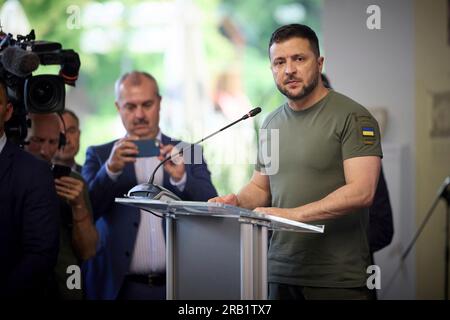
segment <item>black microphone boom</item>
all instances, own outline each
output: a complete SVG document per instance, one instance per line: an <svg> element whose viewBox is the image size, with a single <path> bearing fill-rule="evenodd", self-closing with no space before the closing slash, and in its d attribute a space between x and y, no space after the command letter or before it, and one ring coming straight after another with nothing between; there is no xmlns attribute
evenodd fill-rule
<svg viewBox="0 0 450 320"><path fill-rule="evenodd" d="M207 139L228 128L232 126L241 121L254 116L261 112L261 108L259 107L253 109L239 119L222 128L217 131L198 141L193 144L197 144L201 143Z"/></svg>
<svg viewBox="0 0 450 320"><path fill-rule="evenodd" d="M231 123L224 127L209 135L194 143L193 145L202 143L204 141L224 130L232 126L241 121L254 116L261 112L261 109L262 108L258 107L253 109L249 112L239 119ZM151 176L149 180L149 184L153 184L154 177L156 172L159 168L161 166L168 161L177 156L183 153L186 149L191 147L191 145L188 146L182 149L177 153L173 155L171 155L165 159L156 167Z"/></svg>
<svg viewBox="0 0 450 320"><path fill-rule="evenodd" d="M128 197L141 197L155 199L155 200L159 199L163 200L167 199L176 200L180 200L179 198L168 190L160 186L153 185L154 178L157 171L163 164L177 156L181 155L182 153L193 145L199 144L213 136L230 127L243 120L253 117L261 112L261 108L258 107L253 109L239 119L218 130L213 133L186 147L181 149L180 151L174 154L169 156L159 163L152 173L148 183L139 185L132 188L128 193Z"/></svg>

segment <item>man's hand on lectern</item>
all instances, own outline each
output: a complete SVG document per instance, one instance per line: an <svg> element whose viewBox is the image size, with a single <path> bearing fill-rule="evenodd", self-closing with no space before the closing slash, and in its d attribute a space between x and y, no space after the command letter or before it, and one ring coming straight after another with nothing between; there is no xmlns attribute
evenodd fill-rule
<svg viewBox="0 0 450 320"><path fill-rule="evenodd" d="M239 200L236 194L229 194L224 196L212 198L207 201L210 202L222 203L235 206L239 206Z"/></svg>

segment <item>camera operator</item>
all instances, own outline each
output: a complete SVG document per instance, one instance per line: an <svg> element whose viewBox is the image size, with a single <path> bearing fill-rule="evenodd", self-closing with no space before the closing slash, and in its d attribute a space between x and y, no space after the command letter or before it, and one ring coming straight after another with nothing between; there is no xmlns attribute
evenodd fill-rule
<svg viewBox="0 0 450 320"><path fill-rule="evenodd" d="M82 299L82 290L69 289L66 283L69 276L66 269L71 265L79 265L82 260L86 260L95 255L98 235L92 220L92 211L85 183L80 175L72 171L69 176L65 176L55 179L56 191L61 201L60 251L55 272L57 282L58 298L65 299ZM63 147L60 142L61 137L60 126L58 116L54 113L46 114L28 114L31 121L31 128L28 132L27 144L25 150L50 163L58 149Z"/></svg>
<svg viewBox="0 0 450 320"><path fill-rule="evenodd" d="M8 101L8 97L3 79L0 78L0 262L0 297L18 297L41 298L45 296L45 288L51 275L57 259L59 238L59 207L51 172L47 164L31 156L6 138L4 130L4 123L10 119L14 108Z"/></svg>

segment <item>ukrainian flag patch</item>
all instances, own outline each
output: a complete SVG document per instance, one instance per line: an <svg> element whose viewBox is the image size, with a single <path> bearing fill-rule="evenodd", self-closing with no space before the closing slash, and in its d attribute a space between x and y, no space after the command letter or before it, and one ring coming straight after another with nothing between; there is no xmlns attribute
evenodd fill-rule
<svg viewBox="0 0 450 320"><path fill-rule="evenodd" d="M375 135L375 131L373 127L362 127L362 136L365 137L374 137Z"/></svg>

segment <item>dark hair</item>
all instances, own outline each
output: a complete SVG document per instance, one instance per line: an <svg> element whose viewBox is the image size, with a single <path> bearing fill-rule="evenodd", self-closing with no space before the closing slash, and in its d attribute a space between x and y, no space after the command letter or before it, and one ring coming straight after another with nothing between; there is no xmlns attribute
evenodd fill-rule
<svg viewBox="0 0 450 320"><path fill-rule="evenodd" d="M73 117L76 121L77 122L77 126L79 126L79 119L77 115L71 110L69 109L65 109L61 114L61 115L68 114Z"/></svg>
<svg viewBox="0 0 450 320"><path fill-rule="evenodd" d="M299 24L291 24L285 25L280 27L273 32L269 42L269 46L268 47L270 56L270 47L274 44L272 43L277 43L285 41L295 37L307 39L314 54L318 57L320 56L319 42L316 33L309 27L305 25Z"/></svg>

